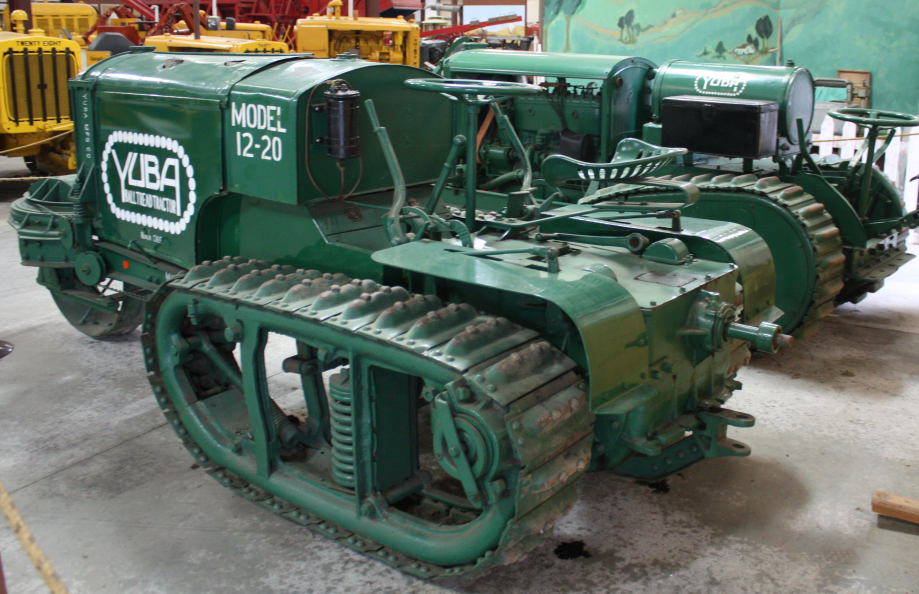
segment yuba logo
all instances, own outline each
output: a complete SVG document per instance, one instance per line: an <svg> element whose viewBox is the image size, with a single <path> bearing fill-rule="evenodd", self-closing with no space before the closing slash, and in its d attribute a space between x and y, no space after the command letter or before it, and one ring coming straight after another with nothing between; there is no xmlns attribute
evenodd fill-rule
<svg viewBox="0 0 919 594"><path fill-rule="evenodd" d="M163 136L124 131L115 131L110 134L104 148L101 159L101 174L103 189L112 212L118 219L172 234L178 234L184 231L195 211L196 195L196 184L193 167L183 146L176 140Z"/></svg>
<svg viewBox="0 0 919 594"><path fill-rule="evenodd" d="M701 75L696 77L694 84L695 91L700 94L706 95L727 96L738 96L743 93L747 84L747 80L745 75L740 73L727 73L719 75Z"/></svg>

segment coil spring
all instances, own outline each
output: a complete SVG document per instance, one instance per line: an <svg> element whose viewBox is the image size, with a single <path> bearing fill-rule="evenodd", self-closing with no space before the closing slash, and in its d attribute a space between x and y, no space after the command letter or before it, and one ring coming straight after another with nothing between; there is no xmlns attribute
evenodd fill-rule
<svg viewBox="0 0 919 594"><path fill-rule="evenodd" d="M343 368L341 373L331 376L329 386L332 454L332 468L333 480L341 486L353 488L355 484L355 459L353 417L353 403L348 368Z"/></svg>
<svg viewBox="0 0 919 594"><path fill-rule="evenodd" d="M91 215L88 204L83 202L77 202L74 206L74 215L76 220L86 220L91 218Z"/></svg>

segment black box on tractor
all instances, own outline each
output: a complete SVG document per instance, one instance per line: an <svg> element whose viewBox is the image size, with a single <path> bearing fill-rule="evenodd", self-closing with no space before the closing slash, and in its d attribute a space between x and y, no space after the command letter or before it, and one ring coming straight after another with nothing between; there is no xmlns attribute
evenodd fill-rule
<svg viewBox="0 0 919 594"><path fill-rule="evenodd" d="M662 113L662 137L664 146L684 147L692 152L739 158L764 158L775 154L778 125L778 103L773 101L693 96L684 95L664 98Z"/></svg>

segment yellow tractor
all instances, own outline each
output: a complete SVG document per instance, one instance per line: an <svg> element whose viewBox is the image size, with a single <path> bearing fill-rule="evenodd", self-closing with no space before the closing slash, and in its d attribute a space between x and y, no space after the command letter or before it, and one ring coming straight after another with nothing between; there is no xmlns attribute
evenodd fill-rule
<svg viewBox="0 0 919 594"><path fill-rule="evenodd" d="M261 39L249 39L234 37L219 37L211 35L205 35L203 30L200 40L191 35L176 35L168 34L145 37L144 46L153 47L159 52L202 52L225 53L288 53L288 45L282 42L272 41ZM234 31L225 31L229 34Z"/></svg>
<svg viewBox="0 0 919 594"><path fill-rule="evenodd" d="M54 37L59 37L63 36L76 42L82 46L87 44L81 36L88 31L98 19L99 15L96 9L82 0L78 2L49 2L45 0L41 2L33 2L31 6L33 23L34 28L41 29L48 35ZM15 32L10 16L10 9L8 5L3 11L3 21L6 31Z"/></svg>
<svg viewBox="0 0 919 594"><path fill-rule="evenodd" d="M420 26L414 22L404 20L402 16L395 18L376 18L360 17L356 14L341 16L342 0L333 0L327 5L331 12L325 15L316 14L297 21L295 29L296 51L302 53L311 53L318 58L331 58L341 54L351 53L369 61L408 65L418 67L420 63Z"/></svg>
<svg viewBox="0 0 919 594"><path fill-rule="evenodd" d="M100 27L101 32L94 36L92 32L88 36L92 41L87 56L87 67L115 54L126 51L134 44L151 47L160 52L264 53L288 53L289 47L284 43L270 40L272 33L270 26L258 23L239 23L224 21L199 11L199 39L193 38L194 13L186 5L174 5L172 12L165 13L160 21L148 32L139 26L138 19L112 18L106 27ZM103 34L109 37L104 40L100 39ZM133 32L125 29L133 26Z"/></svg>
<svg viewBox="0 0 919 594"><path fill-rule="evenodd" d="M71 106L68 91L68 80L77 74L81 67L81 47L77 42L62 38L46 36L43 29L33 28L26 33L24 23L28 18L23 10L15 10L10 16L10 21L15 24L16 32L0 31L0 141L0 154L10 157L23 157L30 171L61 175L73 172L76 166L72 133Z"/></svg>

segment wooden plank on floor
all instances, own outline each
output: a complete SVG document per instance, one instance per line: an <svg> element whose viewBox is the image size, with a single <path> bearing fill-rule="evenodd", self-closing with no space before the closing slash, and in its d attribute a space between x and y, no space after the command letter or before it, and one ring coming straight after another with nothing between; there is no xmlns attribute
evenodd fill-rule
<svg viewBox="0 0 919 594"><path fill-rule="evenodd" d="M889 493L879 491L875 491L872 500L872 511L879 514L918 524L919 524L919 500L909 498Z"/></svg>

